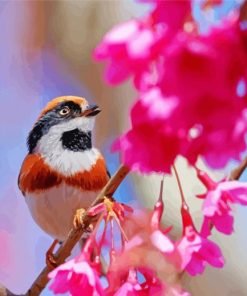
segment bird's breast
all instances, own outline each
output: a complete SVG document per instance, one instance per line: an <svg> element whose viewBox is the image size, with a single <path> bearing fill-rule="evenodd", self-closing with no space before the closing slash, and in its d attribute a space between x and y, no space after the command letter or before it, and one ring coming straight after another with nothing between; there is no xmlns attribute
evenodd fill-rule
<svg viewBox="0 0 247 296"><path fill-rule="evenodd" d="M38 192L26 193L25 199L33 218L40 227L46 232L53 237L63 241L66 237L73 224L74 215L77 209L82 208L88 208L99 192L100 191L82 191L74 186L71 186L62 181L59 185L48 189L44 191Z"/></svg>

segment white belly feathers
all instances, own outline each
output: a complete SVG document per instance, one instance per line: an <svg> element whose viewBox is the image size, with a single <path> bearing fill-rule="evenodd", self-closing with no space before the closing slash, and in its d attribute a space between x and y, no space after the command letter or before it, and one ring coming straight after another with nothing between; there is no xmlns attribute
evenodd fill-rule
<svg viewBox="0 0 247 296"><path fill-rule="evenodd" d="M36 222L42 229L53 237L61 241L63 241L67 236L72 226L75 213L77 209L82 208L88 208L99 192L85 191L83 192L76 188L68 185L62 182L60 185L47 190L43 192L31 193L27 193L25 197L28 206L33 218Z"/></svg>

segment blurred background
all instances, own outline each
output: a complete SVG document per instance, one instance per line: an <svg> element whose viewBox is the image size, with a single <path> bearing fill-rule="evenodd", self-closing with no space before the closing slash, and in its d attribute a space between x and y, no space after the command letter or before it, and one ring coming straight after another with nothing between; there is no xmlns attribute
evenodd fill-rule
<svg viewBox="0 0 247 296"><path fill-rule="evenodd" d="M0 1L1 52L0 57L0 95L1 105L0 128L0 276L0 282L16 293L25 293L45 264L45 253L53 240L38 228L31 218L24 200L17 186L17 178L22 161L26 154L26 137L40 111L48 101L55 97L63 95L73 95L86 97L89 101L97 103L103 111L97 119L96 128L95 145L102 150L106 158L110 172L113 173L119 165L119 155L111 153L111 142L129 126L128 112L135 97L134 90L129 82L121 86L112 88L105 84L102 78L103 66L95 63L91 57L91 52L107 31L115 24L144 14L150 7L130 0L102 1ZM230 237L214 235L215 239L221 246L227 262L224 270L214 270L208 267L204 275L196 278L182 278L186 288L194 295L208 296L225 295L247 295L247 257L246 253L247 239L247 209L239 207L236 211L235 234ZM151 208L158 196L161 175L144 176L130 175L119 189L116 197L126 202L140 203ZM164 221L166 225L174 224L173 237L179 236L181 229L178 189L174 178L167 176L165 180L164 198L166 207ZM187 199L194 216L199 218L201 201L195 199L194 195L204 191L196 182L195 174L182 159L178 159L178 168ZM203 14L195 4L194 10L195 16L200 23L202 30L206 30L208 25L227 13L232 7L238 6L240 1L227 0L218 8ZM216 179L221 177L231 169L230 165L225 171L212 174ZM47 288L41 295L52 295ZM246 179L246 175L241 178Z"/></svg>

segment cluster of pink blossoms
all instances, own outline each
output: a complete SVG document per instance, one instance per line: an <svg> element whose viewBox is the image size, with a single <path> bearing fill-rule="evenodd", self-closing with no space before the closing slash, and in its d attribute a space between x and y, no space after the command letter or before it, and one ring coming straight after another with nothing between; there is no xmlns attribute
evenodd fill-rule
<svg viewBox="0 0 247 296"><path fill-rule="evenodd" d="M247 68L247 32L242 27L238 11L233 12L205 34L201 35L192 16L192 4L190 0L179 1L139 0L153 4L152 11L145 17L133 20L117 26L107 33L94 52L95 59L106 61L105 79L111 84L115 85L131 77L138 92L138 98L131 110L131 129L115 142L114 149L121 150L123 162L133 170L144 172L170 172L173 165L179 186L181 186L174 162L178 155L183 155L196 170L198 179L206 188L206 193L197 197L203 199L202 210L203 217L201 226L195 225L181 188L181 206L182 228L181 235L175 240L170 237L171 226L162 227L161 222L164 206L162 199L163 183L161 183L160 196L153 211L133 210L127 206L108 199L90 210L89 215L99 217L93 231L79 256L65 263L50 273L52 283L50 287L55 294L68 292L71 296L82 295L126 296L133 295L140 296L159 295L174 296L190 296L177 283L174 275L186 272L193 277L203 273L208 264L218 269L224 267L224 260L220 247L209 238L213 229L227 235L232 234L234 225L232 208L235 204L247 205L247 184L237 181L224 180L217 182L211 179L207 174L196 167L197 157L202 157L211 168L219 168L225 166L230 159L240 160L240 155L246 148L245 138L247 127L247 96L246 92ZM208 0L202 3L203 8L213 4L219 4L222 0Z"/></svg>
<svg viewBox="0 0 247 296"><path fill-rule="evenodd" d="M134 170L145 172L170 172L171 166L178 155L182 155L193 165L200 155L213 168L221 168L231 159L239 160L240 154L246 149L245 138L247 126L247 99L245 89L247 77L247 57L246 53L247 33L241 26L237 11L233 12L216 27L211 28L209 32L203 35L198 32L197 26L192 17L190 0L180 1L164 1L148 0L142 2L152 2L154 7L150 14L140 19L131 20L126 23L118 25L108 32L95 50L94 56L97 60L106 61L105 79L111 84L118 84L131 77L138 92L138 99L134 105L130 114L132 126L130 130L118 139L114 146L115 150L121 150L123 161Z"/></svg>
<svg viewBox="0 0 247 296"><path fill-rule="evenodd" d="M233 227L233 218L230 205L235 204L247 205L247 185L237 181L227 181L215 182L204 172L197 169L198 176L207 189L206 193L200 197L204 199L203 210L204 217L200 231L196 228L183 195L181 204L182 230L181 236L174 241L169 236L171 227L162 228L161 223L164 206L162 199L163 183L161 183L160 196L152 212L138 210L134 211L129 207L108 199L91 209L88 213L92 216L98 215L99 219L92 233L88 239L80 255L74 259L63 264L50 273L50 277L53 281L50 287L55 294L68 293L73 296L85 295L116 296L140 295L147 296L155 295L184 296L191 295L182 289L174 280L177 273L188 272L192 277L203 273L207 264L219 269L224 266L224 258L218 245L209 238L213 226L219 231L226 234L231 234ZM103 258L109 257L108 261Z"/></svg>
<svg viewBox="0 0 247 296"><path fill-rule="evenodd" d="M161 189L160 197L154 209L151 213L142 211L133 212L133 210L127 206L107 199L102 203L96 206L90 210L89 215L94 216L99 214L99 219L92 233L86 243L81 253L78 257L63 264L50 273L50 277L53 281L50 287L53 291L56 294L69 292L70 295L81 295L82 291L84 295L99 295L114 296L141 295L145 296L152 295L160 295L189 296L189 293L185 292L177 285L167 278L167 273L183 271L191 260L193 251L186 252L186 262L182 262L183 253L180 254L180 247L183 243L183 239L175 243L168 236L170 228L162 229L160 223L164 208L162 197L163 185ZM101 259L107 257L106 252L109 257L109 262ZM186 248L188 249L192 246L189 241ZM199 251L199 246L195 252ZM103 222L103 231L101 228ZM156 269L159 264L160 268ZM186 238L187 234L183 236Z"/></svg>

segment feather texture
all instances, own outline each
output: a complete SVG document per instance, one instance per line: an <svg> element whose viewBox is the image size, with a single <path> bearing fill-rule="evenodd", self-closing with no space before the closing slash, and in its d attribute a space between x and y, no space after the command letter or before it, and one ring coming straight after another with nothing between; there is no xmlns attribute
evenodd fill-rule
<svg viewBox="0 0 247 296"><path fill-rule="evenodd" d="M57 186L63 182L69 185L75 186L82 191L97 191L103 188L107 182L109 178L107 172L106 166L103 157L99 154L97 159L90 169L86 170L82 168L77 170L74 174L69 175L65 175L59 172L46 163L43 157L39 154L28 154L24 160L21 169L18 182L20 190L22 191L24 195L28 192L37 192L46 190L52 187Z"/></svg>

